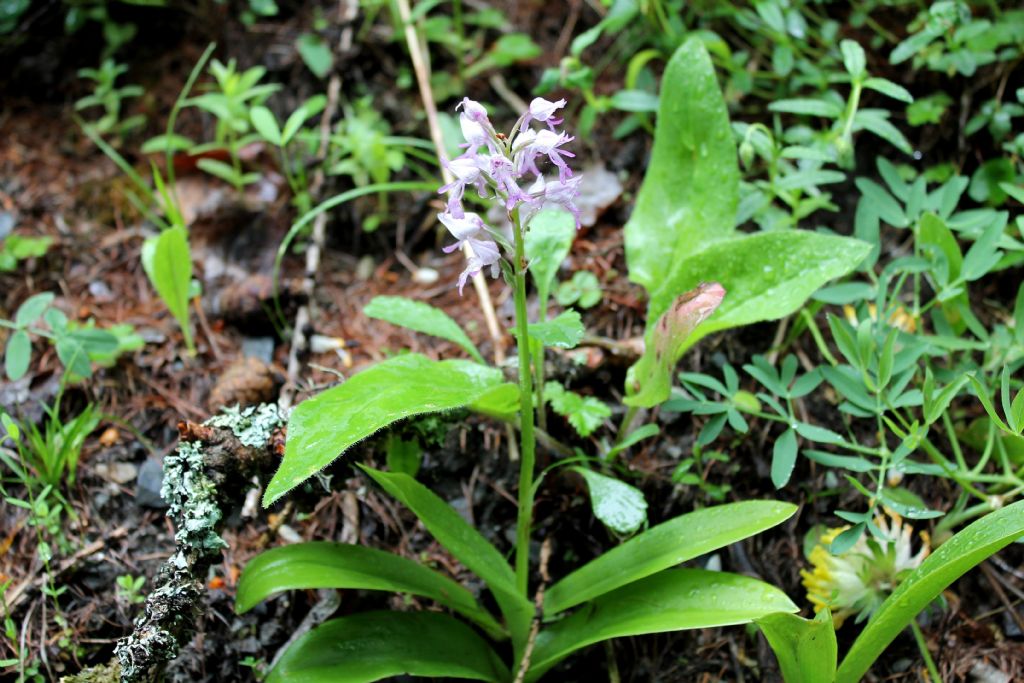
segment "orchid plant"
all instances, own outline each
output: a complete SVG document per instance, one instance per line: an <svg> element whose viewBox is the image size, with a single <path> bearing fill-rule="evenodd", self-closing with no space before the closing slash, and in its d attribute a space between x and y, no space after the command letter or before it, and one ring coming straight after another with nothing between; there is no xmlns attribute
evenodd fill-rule
<svg viewBox="0 0 1024 683"><path fill-rule="evenodd" d="M431 601L445 611L360 612L327 621L294 641L268 674L268 681L371 681L403 673L505 682L536 681L580 648L616 637L757 622L777 655L786 681L853 681L948 583L1024 532L1023 502L979 520L926 557L879 606L847 656L839 663L829 609L812 622L793 615L798 609L782 591L755 579L719 571L673 567L782 523L796 511L794 505L773 501L743 501L696 510L647 528L643 493L605 474L612 459L639 441L657 436L658 425L631 426L651 408L669 399L674 368L686 348L708 332L791 315L825 282L853 271L870 248L857 240L806 230L746 234L735 231L740 175L727 112L709 57L698 37L687 40L666 65L651 161L624 237L629 276L650 294L644 352L626 377L624 419L614 441L591 441L600 451L597 458L557 449L538 424L545 417L544 347L573 348L584 338L581 317L573 310L548 318L548 298L559 267L571 247L578 221L574 203L581 179L570 167L572 135L558 129L565 102L536 98L507 132L498 132L483 104L465 98L458 107L465 152L445 163L454 178L439 190L448 197L439 219L468 257L457 288L480 272L503 273L514 294L519 381L507 382L501 368L489 366L464 330L444 312L425 303L399 297L377 297L364 313L453 342L471 358L435 361L413 352L392 357L299 404L290 414L284 458L262 497L267 507L308 480L358 442L404 419L465 408L516 427L519 433L518 509L513 548L490 542L447 503L407 473L360 466L370 479L412 511L435 540L489 589L490 600L421 562L355 544L308 542L270 549L248 563L238 584L237 609L244 612L277 593L297 589L353 589L391 591ZM547 558L559 549L559 538L543 538L539 555L534 552L534 495L555 468L580 474L590 492L595 515L619 536L619 545L562 577L549 577ZM508 218L507 229L467 209L471 187L482 203ZM574 402L586 411L584 398L552 387L551 400L556 412ZM558 459L538 476L534 465L539 442ZM532 282L539 316L532 322L527 313L528 277ZM329 199L296 222L296 227L342 201Z"/></svg>
<svg viewBox="0 0 1024 683"><path fill-rule="evenodd" d="M270 549L248 564L238 587L238 608L244 611L279 591L300 588L337 588L387 590L428 598L461 616L477 628L437 612L372 612L341 617L321 625L289 646L267 680L370 681L393 675L452 676L489 681L535 681L578 648L615 637L749 622L770 613L795 611L795 606L782 591L752 578L722 572L669 568L779 524L794 513L794 506L773 501L747 501L695 511L655 525L554 583L547 577L547 560L531 555L534 496L541 482L535 471L537 445L536 416L542 406L543 346L574 346L583 335L579 314L546 318L547 297L557 266L567 251L579 219L574 202L581 178L570 168L572 135L558 129L563 100L534 99L506 134L497 130L483 105L467 98L458 106L465 153L445 163L454 179L439 190L448 197L439 219L456 240L446 251L464 248L468 263L456 283L461 293L468 279L487 269L496 277L503 272L514 290L519 383L504 383L501 369L484 366L481 355L454 321L426 304L392 297L374 301L372 314L453 340L477 360L432 361L418 354L400 354L299 405L291 414L285 460L264 494L265 505L275 501L358 440L404 417L464 407L513 423L519 430L519 487L513 563L442 500L408 474L361 468L380 486L412 510L437 541L487 585L501 614L494 615L469 591L442 574L415 561L357 545L315 542ZM638 389L660 374L669 377L683 339L716 308L726 291L713 283L682 295L661 318L652 333L651 351L631 380ZM621 482L585 468L572 468L582 475L595 498L623 507ZM485 204L496 204L508 218L509 232L492 227L466 206L471 187ZM527 314L528 273L533 277L542 303L542 320L532 323ZM551 208L561 210L570 221L550 220ZM558 465L578 464L581 458L565 458Z"/></svg>

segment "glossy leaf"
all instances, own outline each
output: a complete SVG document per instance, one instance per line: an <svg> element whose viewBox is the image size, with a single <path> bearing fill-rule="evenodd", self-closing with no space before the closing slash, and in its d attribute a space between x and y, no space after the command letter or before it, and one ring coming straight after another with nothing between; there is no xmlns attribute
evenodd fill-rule
<svg viewBox="0 0 1024 683"><path fill-rule="evenodd" d="M307 633L290 646L266 679L268 683L366 683L404 674L428 677L452 677L501 683L510 679L508 671L487 643L469 627L446 615L426 612L364 612L329 621Z"/></svg>
<svg viewBox="0 0 1024 683"><path fill-rule="evenodd" d="M793 313L822 285L853 270L870 251L870 244L853 239L800 230L788 230L756 233L719 241L678 263L660 290L652 295L648 316L654 320L670 307L677 293L689 290L704 280L718 281L729 294L716 311L691 334L684 346L690 346L702 337L719 330L780 318Z"/></svg>
<svg viewBox="0 0 1024 683"><path fill-rule="evenodd" d="M603 475L582 467L573 467L572 469L583 477L589 490L593 513L602 523L617 534L626 535L633 534L647 522L647 503L642 492L638 489L615 478Z"/></svg>
<svg viewBox="0 0 1024 683"><path fill-rule="evenodd" d="M828 683L834 680L837 667L838 646L830 612L826 609L819 613L813 621L795 615L783 612L769 615L756 620L756 624L760 627L778 660L785 683Z"/></svg>
<svg viewBox="0 0 1024 683"><path fill-rule="evenodd" d="M662 85L661 102L651 160L631 218L625 229L625 245L631 280L644 286L650 295L649 325L669 309L676 297L707 280L718 282L730 294L716 312L690 336L678 353L713 331L774 319L793 313L822 285L853 270L869 252L870 246L858 240L800 230L775 231L744 235L735 233L739 178L736 153L726 110L708 54L696 37L683 44L668 63Z"/></svg>
<svg viewBox="0 0 1024 683"><path fill-rule="evenodd" d="M748 623L775 612L796 612L797 608L783 591L758 580L734 574L695 569L675 569L661 572L622 587L597 599L539 633L531 660L532 665L526 680L534 681L545 671L572 652L590 644L617 637Z"/></svg>
<svg viewBox="0 0 1024 683"><path fill-rule="evenodd" d="M546 616L551 616L642 578L756 534L780 523L792 516L796 510L795 505L773 501L746 501L707 508L679 516L656 526L605 553L552 585L546 593L544 607Z"/></svg>
<svg viewBox="0 0 1024 683"><path fill-rule="evenodd" d="M430 533L461 562L484 581L494 595L506 619L513 642L518 649L524 644L534 610L532 604L516 591L514 570L497 549L464 520L453 508L424 486L405 474L384 472L364 467L364 471L391 495L397 499L417 516Z"/></svg>
<svg viewBox="0 0 1024 683"><path fill-rule="evenodd" d="M383 320L397 326L405 327L421 333L432 335L455 343L462 348L479 363L486 363L473 343L458 324L445 312L427 303L399 296L376 296L364 308L364 313L367 317Z"/></svg>
<svg viewBox="0 0 1024 683"><path fill-rule="evenodd" d="M572 310L567 310L552 319L544 322L530 323L528 327L529 336L545 346L564 349L571 349L576 347L582 339L585 331L579 312Z"/></svg>
<svg viewBox="0 0 1024 683"><path fill-rule="evenodd" d="M183 227L178 226L163 231L157 236L146 241L143 251L143 266L152 284L183 331L187 343L191 343L191 331L189 327L189 291L192 275L192 265L187 232Z"/></svg>
<svg viewBox="0 0 1024 683"><path fill-rule="evenodd" d="M539 301L547 301L559 269L569 252L576 235L575 222L572 215L565 211L546 210L539 213L530 221L525 237L525 248L529 263L529 272L537 289Z"/></svg>
<svg viewBox="0 0 1024 683"><path fill-rule="evenodd" d="M287 590L332 588L394 591L426 597L478 623L493 636L501 637L502 628L476 601L469 591L451 579L412 560L387 552L363 546L329 542L306 542L266 550L248 562L241 576L237 589L236 609L241 615L272 595Z"/></svg>
<svg viewBox="0 0 1024 683"><path fill-rule="evenodd" d="M710 241L727 237L733 232L738 202L739 172L736 160L736 151L725 102L720 92L710 57L698 38L690 38L676 51L667 65L662 82L654 145L642 186L638 194L635 208L625 228L625 244L630 279L653 293L661 289L675 262L684 258Z"/></svg>
<svg viewBox="0 0 1024 683"><path fill-rule="evenodd" d="M288 436L284 458L264 493L263 504L268 506L333 461L352 445L400 419L422 414L446 411L469 405L503 383L502 371L465 360L433 361L419 354L405 354L387 360L357 374L343 383L299 404L292 412L288 424Z"/></svg>
<svg viewBox="0 0 1024 683"><path fill-rule="evenodd" d="M873 663L904 628L933 600L947 587L972 568L1024 534L1024 500L991 513L962 530L944 543L901 583L876 611L839 666L836 678L837 683L856 683L865 675Z"/></svg>
<svg viewBox="0 0 1024 683"><path fill-rule="evenodd" d="M697 327L719 307L726 292L718 283L700 283L696 288L676 298L669 310L664 312L647 334L644 352L639 361L629 369L626 382L627 396L623 401L626 405L650 408L669 399L674 369L686 345L687 340Z"/></svg>

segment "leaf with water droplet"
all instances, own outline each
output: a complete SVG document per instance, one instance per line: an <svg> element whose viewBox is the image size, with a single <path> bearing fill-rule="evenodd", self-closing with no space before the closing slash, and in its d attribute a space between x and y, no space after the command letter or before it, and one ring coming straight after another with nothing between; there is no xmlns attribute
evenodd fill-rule
<svg viewBox="0 0 1024 683"><path fill-rule="evenodd" d="M972 568L1024 534L1024 500L991 513L956 534L941 546L904 580L876 611L841 663L836 676L836 683L858 683L881 653L912 620L947 587Z"/></svg>

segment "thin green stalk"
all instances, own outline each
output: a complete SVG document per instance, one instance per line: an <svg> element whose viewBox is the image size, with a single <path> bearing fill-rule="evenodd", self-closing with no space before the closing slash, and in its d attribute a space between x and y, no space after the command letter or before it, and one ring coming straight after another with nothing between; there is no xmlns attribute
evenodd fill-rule
<svg viewBox="0 0 1024 683"><path fill-rule="evenodd" d="M829 364L834 367L840 364L831 353L816 322L812 316L805 309L801 311L801 316L804 320L814 340L819 351Z"/></svg>
<svg viewBox="0 0 1024 683"><path fill-rule="evenodd" d="M629 428L639 409L635 406L629 406L618 429L615 441L615 446L623 442L623 441L629 433Z"/></svg>
<svg viewBox="0 0 1024 683"><path fill-rule="evenodd" d="M533 368L535 375L535 387L537 419L538 428L542 431L547 431L544 391L545 376L544 361L544 348L542 344L538 344L533 355ZM547 314L548 302L545 296L540 302L538 321L544 323L547 319Z"/></svg>
<svg viewBox="0 0 1024 683"><path fill-rule="evenodd" d="M526 300L526 263L524 239L521 231L518 210L512 213L515 254L514 260L515 302L519 367L521 452L516 533L515 573L517 590L529 600L528 591L529 547L534 496L533 489L533 479L535 463L535 448L533 392Z"/></svg>
<svg viewBox="0 0 1024 683"><path fill-rule="evenodd" d="M911 627L920 652L933 683L941 683L942 679L938 671L935 663L928 649L926 640L915 618L911 622Z"/></svg>

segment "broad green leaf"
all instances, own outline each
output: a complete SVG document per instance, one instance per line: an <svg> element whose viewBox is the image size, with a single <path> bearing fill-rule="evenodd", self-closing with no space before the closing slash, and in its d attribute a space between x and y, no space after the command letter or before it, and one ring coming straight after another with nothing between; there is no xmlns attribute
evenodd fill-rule
<svg viewBox="0 0 1024 683"><path fill-rule="evenodd" d="M445 312L427 303L399 296L376 296L364 309L364 314L371 318L380 319L395 325L448 340L461 347L479 363L486 363L473 343L458 324Z"/></svg>
<svg viewBox="0 0 1024 683"><path fill-rule="evenodd" d="M428 677L450 677L503 683L511 679L508 670L486 642L469 627L446 615L426 612L380 612L360 613L329 621L307 633L289 647L266 679L268 683L366 683L404 674Z"/></svg>
<svg viewBox="0 0 1024 683"><path fill-rule="evenodd" d="M387 360L357 374L343 383L299 404L292 412L288 424L288 437L284 458L264 493L263 504L268 506L336 459L352 445L400 419L422 414L446 411L469 405L503 383L502 371L465 360L433 361L419 354L405 354Z"/></svg>
<svg viewBox="0 0 1024 683"><path fill-rule="evenodd" d="M870 251L870 245L858 240L800 230L755 233L717 242L690 257L681 259L658 291L652 295L648 317L655 319L668 309L677 294L691 289L705 279L721 283L728 295L716 311L690 335L685 345L690 346L705 335L720 330L783 317L794 312L821 286L852 271Z"/></svg>
<svg viewBox="0 0 1024 683"><path fill-rule="evenodd" d="M839 666L835 683L856 683L865 675L873 663L904 628L933 600L947 587L972 568L1024 534L1024 500L991 513L957 533L934 552L898 586L876 611Z"/></svg>
<svg viewBox="0 0 1024 683"><path fill-rule="evenodd" d="M18 329L12 332L8 338L5 353L5 370L8 377L11 381L15 381L23 377L28 370L31 358L31 340L27 331Z"/></svg>
<svg viewBox="0 0 1024 683"><path fill-rule="evenodd" d="M518 384L507 382L492 389L474 401L471 406L474 411L503 421L509 422L515 419L520 408L520 397Z"/></svg>
<svg viewBox="0 0 1024 683"><path fill-rule="evenodd" d="M544 322L532 323L528 324L528 332L530 337L548 347L567 349L575 348L583 338L585 332L579 312L575 310L567 310L550 320Z"/></svg>
<svg viewBox="0 0 1024 683"><path fill-rule="evenodd" d="M574 219L569 212L557 210L546 210L537 214L529 223L525 237L525 248L529 263L529 269L538 293L538 299L543 302L548 300L551 287L555 280L559 269L569 252L576 234Z"/></svg>
<svg viewBox="0 0 1024 683"><path fill-rule="evenodd" d="M647 503L642 492L638 489L617 479L603 475L582 467L573 467L571 469L583 476L589 490L593 513L603 524L616 533L622 535L631 535L647 522Z"/></svg>
<svg viewBox="0 0 1024 683"><path fill-rule="evenodd" d="M838 647L831 616L827 609L819 613L814 620L805 619L793 614L783 612L769 615L755 620L777 657L785 683L828 683L833 681L837 667Z"/></svg>
<svg viewBox="0 0 1024 683"><path fill-rule="evenodd" d="M469 591L451 579L416 562L391 553L363 546L329 542L307 542L270 549L258 555L247 563L238 584L235 609L241 614L248 611L258 603L276 593L288 590L331 588L393 591L426 597L465 616L479 624L493 636L501 638L503 631L501 626L479 605Z"/></svg>
<svg viewBox="0 0 1024 683"><path fill-rule="evenodd" d="M678 49L666 69L652 157L631 218L625 229L625 245L631 280L644 286L650 295L649 326L667 310L678 295L709 279L720 283L730 295L716 313L692 335L678 353L713 331L782 317L795 311L814 291L832 279L848 273L862 261L871 247L856 240L806 231L777 231L746 235L734 234L738 199L739 173L728 117L709 58L698 38L691 38Z"/></svg>
<svg viewBox="0 0 1024 683"><path fill-rule="evenodd" d="M260 105L256 105L250 111L250 119L256 132L268 142L276 146L281 146L283 142L282 134L278 123L273 113L266 106Z"/></svg>
<svg viewBox="0 0 1024 683"><path fill-rule="evenodd" d="M396 498L416 515L431 534L461 562L487 584L505 616L513 642L517 651L524 645L534 610L532 604L516 590L513 569L497 549L464 520L455 509L413 478L401 473L388 473L363 467L364 471L392 496Z"/></svg>
<svg viewBox="0 0 1024 683"><path fill-rule="evenodd" d="M544 672L575 650L610 638L747 623L775 612L796 612L797 608L781 590L755 579L730 573L693 569L677 569L660 572L601 596L564 619L541 631L537 637L527 681L535 681Z"/></svg>
<svg viewBox="0 0 1024 683"><path fill-rule="evenodd" d="M650 408L669 399L674 369L693 331L719 307L726 292L718 283L701 283L696 288L676 298L669 310L663 313L646 336L644 352L639 361L628 370L626 384L627 397L623 401L626 405Z"/></svg>
<svg viewBox="0 0 1024 683"><path fill-rule="evenodd" d="M50 305L54 299L54 294L49 292L36 294L31 296L22 303L17 310L14 321L17 326L22 327L30 325L39 319Z"/></svg>
<svg viewBox="0 0 1024 683"><path fill-rule="evenodd" d="M600 556L552 585L546 593L544 606L545 616L551 616L642 578L756 534L784 521L794 514L797 508L792 504L773 501L746 501L707 508L685 514L651 528Z"/></svg>
<svg viewBox="0 0 1024 683"><path fill-rule="evenodd" d="M143 252L144 267L154 287L181 328L188 344L191 339L189 324L189 299L188 295L192 276L192 265L187 233L184 228L178 226L163 231L153 241L147 240L152 246L149 253Z"/></svg>
<svg viewBox="0 0 1024 683"><path fill-rule="evenodd" d="M653 150L635 208L625 228L625 243L630 279L654 293L668 275L674 262L687 256L707 242L730 235L734 227L738 202L739 176L735 145L724 100L719 89L712 63L699 38L690 38L678 49L668 63L663 77Z"/></svg>

